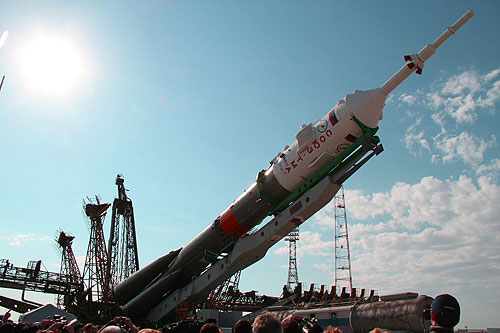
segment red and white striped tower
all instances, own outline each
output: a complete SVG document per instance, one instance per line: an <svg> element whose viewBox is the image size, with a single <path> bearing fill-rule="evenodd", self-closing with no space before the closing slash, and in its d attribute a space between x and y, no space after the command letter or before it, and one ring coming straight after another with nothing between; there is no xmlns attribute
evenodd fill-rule
<svg viewBox="0 0 500 333"><path fill-rule="evenodd" d="M335 285L339 291L342 291L344 287L346 292L350 294L352 290L352 282L351 267L348 234L347 218L345 204L344 190L342 185L334 198L335 216Z"/></svg>

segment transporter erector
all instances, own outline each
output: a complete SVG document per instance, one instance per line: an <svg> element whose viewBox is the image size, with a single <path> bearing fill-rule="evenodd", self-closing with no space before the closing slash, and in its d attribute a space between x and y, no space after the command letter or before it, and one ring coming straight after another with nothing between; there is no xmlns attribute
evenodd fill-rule
<svg viewBox="0 0 500 333"><path fill-rule="evenodd" d="M414 72L421 74L425 63L435 52L437 48L453 34L474 15L474 11L468 11L433 42L427 45L416 54L405 56L406 64L380 87L365 91L357 90L341 99L329 112L316 122L302 127L289 147L272 160L269 168L258 173L256 181L208 226L186 245L157 259L114 287L114 297L131 316L137 318L144 318L150 310L177 290L185 288L219 259L221 254L230 254L247 235L250 230L261 223L266 217L272 215L277 216L273 220L276 226L281 225L278 218L286 215L288 225L274 232L269 239L273 241L265 246L271 246L298 225L314 214L333 198L340 185L374 154L383 150L376 135L387 96L403 81ZM329 182L314 202L300 200L306 194L321 187L324 182ZM256 261L248 260L249 265L230 263L235 267L244 268ZM369 151L373 151L371 155L363 160L360 159ZM246 250L251 249L253 245L246 243Z"/></svg>

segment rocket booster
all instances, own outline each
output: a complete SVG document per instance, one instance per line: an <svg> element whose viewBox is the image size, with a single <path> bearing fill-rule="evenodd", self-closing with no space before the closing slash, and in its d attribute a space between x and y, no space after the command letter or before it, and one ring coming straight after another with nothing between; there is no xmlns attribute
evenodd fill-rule
<svg viewBox="0 0 500 333"><path fill-rule="evenodd" d="M431 44L426 45L418 54L405 56L406 64L379 88L365 91L357 90L343 98L325 115L313 124L303 126L297 134L293 143L271 161L269 168L260 172L255 182L248 188L204 230L182 248L161 257L117 285L114 289L114 297L131 316L140 317L150 307L145 304L156 304L165 296L188 283L194 277L203 272L218 255L230 252L232 244L262 222L265 217L286 208L311 180L329 163L339 154L350 147L363 132L361 125L376 130L379 122L382 118L382 111L388 94L392 91L413 72L421 73L425 62L434 54L437 48L453 34L474 15L474 11L469 11Z"/></svg>

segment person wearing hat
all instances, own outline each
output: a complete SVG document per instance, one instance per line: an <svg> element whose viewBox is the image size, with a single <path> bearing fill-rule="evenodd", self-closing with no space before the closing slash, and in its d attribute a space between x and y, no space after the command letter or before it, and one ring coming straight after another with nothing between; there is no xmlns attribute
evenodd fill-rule
<svg viewBox="0 0 500 333"><path fill-rule="evenodd" d="M459 323L460 319L460 307L458 302L455 297L448 294L442 294L437 296L434 300L431 305L431 319L432 325L429 330L430 333L453 333L453 328Z"/></svg>

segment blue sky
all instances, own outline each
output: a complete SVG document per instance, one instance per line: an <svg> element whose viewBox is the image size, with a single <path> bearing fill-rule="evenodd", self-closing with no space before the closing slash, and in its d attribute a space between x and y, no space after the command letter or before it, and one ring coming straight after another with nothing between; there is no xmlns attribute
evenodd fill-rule
<svg viewBox="0 0 500 333"><path fill-rule="evenodd" d="M82 211L82 198L98 194L108 203L116 196L115 175L121 172L134 204L141 266L183 245L207 226L246 188L284 146L290 144L301 125L318 120L345 95L355 90L377 88L403 65L403 55L417 52L438 36L470 8L477 14L426 63L422 76L411 76L389 96L378 134L385 149L345 183L354 286L376 290L381 294L412 291L433 296L445 292L456 295L462 306L461 327L500 327L497 314L500 309L499 139L500 53L500 2L445 1L420 3L417 9L402 1L194 1L96 2L0 2L0 75L7 76L0 94L0 203L0 258L7 258L17 266L25 266L29 260L42 259L47 270L58 271L60 259L53 247L56 230L61 229L75 235L74 250L82 267L89 237ZM333 284L333 242L332 209L330 205L302 226L298 247L299 277L304 283ZM287 278L286 242L270 250L268 257L242 273L240 288L278 296ZM65 45L59 52L68 56L43 58L43 51L28 51L42 39L46 51ZM273 279L261 279L273 270ZM104 232L109 231L109 215Z"/></svg>

